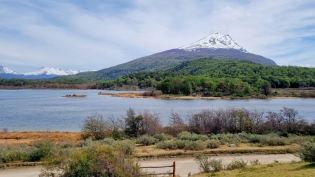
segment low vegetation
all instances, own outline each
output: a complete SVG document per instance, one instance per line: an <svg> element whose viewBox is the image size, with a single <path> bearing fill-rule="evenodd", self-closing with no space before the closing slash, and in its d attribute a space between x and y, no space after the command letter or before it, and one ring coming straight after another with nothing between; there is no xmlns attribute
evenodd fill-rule
<svg viewBox="0 0 315 177"><path fill-rule="evenodd" d="M209 177L214 176L219 177L223 177L227 176L232 177L241 177L239 176L246 177L281 177L294 176L313 177L314 173L315 165L307 162L300 162L282 163L278 163L276 162L272 164L263 165L257 164L238 169L230 170L213 171L209 172L192 175L192 177Z"/></svg>
<svg viewBox="0 0 315 177"><path fill-rule="evenodd" d="M314 124L307 123L298 116L298 112L291 108L283 108L278 113L269 111L266 115L261 111L251 111L244 109L204 110L193 115L185 121L179 114L172 112L167 126L162 125L158 114L143 111L137 114L131 108L127 110L125 118L116 118L112 116L105 118L99 114L93 114L85 119L82 126L82 140L74 143L70 142L37 141L27 145L19 145L15 146L5 145L0 145L0 163L23 162L35 162L40 161L45 162L46 169L41 175L46 176L53 172L57 172L62 176L93 176L97 175L118 176L136 176L143 173L132 159L136 148L139 157L144 153L150 153L149 149L166 150L170 150L166 155L173 151L178 154L194 154L198 152L209 153L212 149L225 148L222 153L231 152L235 153L252 152L251 150L262 152L296 152L291 148L297 144L302 147L299 155L303 160L314 163L315 141L313 136ZM221 160L212 159L204 154L198 154L195 158L203 172L218 172L224 170L247 169L247 163L240 159L236 159L229 164L223 165ZM259 161L252 161L251 165L258 165ZM274 147L270 149L264 149L264 147ZM285 148L279 149L282 145ZM214 153L221 153L220 150Z"/></svg>

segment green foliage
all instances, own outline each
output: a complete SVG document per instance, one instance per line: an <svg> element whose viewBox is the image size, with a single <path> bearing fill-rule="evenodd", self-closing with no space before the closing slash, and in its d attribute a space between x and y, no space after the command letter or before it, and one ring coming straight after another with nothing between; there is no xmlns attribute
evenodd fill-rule
<svg viewBox="0 0 315 177"><path fill-rule="evenodd" d="M300 157L305 161L315 163L315 143L309 143L311 142L307 143L303 145L300 153Z"/></svg>
<svg viewBox="0 0 315 177"><path fill-rule="evenodd" d="M206 155L202 153L197 153L199 154L195 155L195 160L198 165L200 170L206 173L211 171L211 169L216 172L217 172L223 169L223 166L222 159L212 159L210 158Z"/></svg>
<svg viewBox="0 0 315 177"><path fill-rule="evenodd" d="M105 120L104 120L102 115L96 113L91 116L89 116L84 120L83 125L81 129L82 132L87 133L93 135L94 139L98 140L103 139L105 138L106 132L109 129L107 124Z"/></svg>
<svg viewBox="0 0 315 177"><path fill-rule="evenodd" d="M127 111L127 118L125 120L126 124L125 125L125 134L130 137L136 137L140 135L143 127L143 119L141 115L137 116L135 116L135 113L133 109L131 108L130 107Z"/></svg>
<svg viewBox="0 0 315 177"><path fill-rule="evenodd" d="M158 140L159 139L154 138L156 137L145 135L143 135L137 138L137 143L140 144L144 145L146 146L155 144Z"/></svg>
<svg viewBox="0 0 315 177"><path fill-rule="evenodd" d="M61 153L56 156L46 159L45 169L40 176L48 176L51 172L58 173L58 176L64 177L85 176L108 176L125 177L129 177L140 176L141 172L139 167L134 161L119 150L119 149L108 146L95 145L89 148L79 149L74 150L69 154L63 154Z"/></svg>
<svg viewBox="0 0 315 177"><path fill-rule="evenodd" d="M204 143L206 143L207 148L214 149L214 148L218 148L220 146L221 142L218 140L208 140Z"/></svg>
<svg viewBox="0 0 315 177"><path fill-rule="evenodd" d="M116 141L114 145L114 146L116 149L120 149L120 151L127 155L131 155L133 152L135 148L135 142L131 140L123 140L121 141Z"/></svg>
<svg viewBox="0 0 315 177"><path fill-rule="evenodd" d="M35 142L34 145L36 148L35 150L31 151L30 155L29 156L29 161L39 161L43 158L47 156L48 156L48 155L52 149L55 145L51 142L45 141L37 141L39 142Z"/></svg>
<svg viewBox="0 0 315 177"><path fill-rule="evenodd" d="M247 166L247 162L243 161L245 160L239 159L240 160L234 159L232 162L226 165L226 169L229 170L239 169L243 169Z"/></svg>

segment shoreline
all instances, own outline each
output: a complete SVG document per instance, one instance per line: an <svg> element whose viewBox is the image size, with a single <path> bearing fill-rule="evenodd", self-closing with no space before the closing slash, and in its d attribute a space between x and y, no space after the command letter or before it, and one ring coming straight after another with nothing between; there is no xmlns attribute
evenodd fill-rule
<svg viewBox="0 0 315 177"><path fill-rule="evenodd" d="M128 92L119 93L99 92L98 95L102 95L115 97L130 98L142 98L157 99L176 100L192 100L196 99L211 100L248 100L261 99L259 98L252 98L232 97L226 96L228 97L216 97L192 96L186 96L170 95L150 96L146 96L142 94L145 92L141 93L136 93L132 92L126 93ZM314 97L304 97L284 96L271 96L265 98L266 100L271 99L315 99Z"/></svg>

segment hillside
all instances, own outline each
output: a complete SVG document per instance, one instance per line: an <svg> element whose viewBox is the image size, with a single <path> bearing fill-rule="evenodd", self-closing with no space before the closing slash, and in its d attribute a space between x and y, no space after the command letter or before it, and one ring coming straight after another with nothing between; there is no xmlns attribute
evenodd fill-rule
<svg viewBox="0 0 315 177"><path fill-rule="evenodd" d="M238 45L229 35L223 35L218 33L214 33L196 42L183 47L178 48L165 51L133 60L129 62L94 72L78 74L74 77L92 81L107 80L113 79L130 74L134 73L143 72L160 71L164 71L171 68L176 66L183 62L203 58L222 59L229 60L250 61L256 63L268 66L277 66L277 64L272 60L259 55L254 54L250 53L243 48Z"/></svg>

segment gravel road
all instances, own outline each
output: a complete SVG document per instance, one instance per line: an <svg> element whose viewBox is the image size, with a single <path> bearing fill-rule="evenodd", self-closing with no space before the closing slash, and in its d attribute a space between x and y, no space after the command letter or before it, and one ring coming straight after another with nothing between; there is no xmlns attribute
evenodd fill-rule
<svg viewBox="0 0 315 177"><path fill-rule="evenodd" d="M189 173L193 174L199 172L198 166L193 158L170 158L168 159L159 159L144 161L139 162L141 166L165 166L172 165L173 161L176 161L176 173L182 177L187 177ZM230 156L232 155L226 156L215 156L212 158L218 159L222 159L224 164L230 163L233 159L242 159L249 162L249 161L258 159L260 163L264 164L273 163L274 161L285 162L296 161L300 161L300 159L292 154L276 154L274 155L236 155ZM0 170L0 177L37 177L40 172L41 168L39 167L23 167L19 168ZM167 172L172 170L172 168L164 168L160 169L148 169L149 172L154 172L158 173Z"/></svg>

